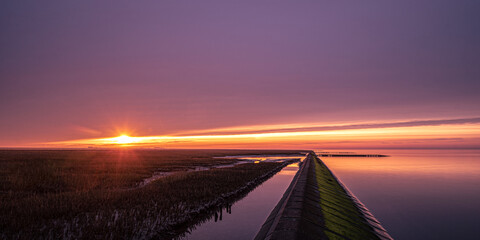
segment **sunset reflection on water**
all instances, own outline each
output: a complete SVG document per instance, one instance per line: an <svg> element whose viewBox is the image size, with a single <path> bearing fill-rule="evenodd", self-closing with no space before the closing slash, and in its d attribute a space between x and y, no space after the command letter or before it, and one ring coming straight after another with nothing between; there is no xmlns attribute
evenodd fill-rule
<svg viewBox="0 0 480 240"><path fill-rule="evenodd" d="M284 175L292 175L292 176L296 174L299 168L299 162L298 162L287 165L284 169L283 167L283 171L281 171L277 174Z"/></svg>
<svg viewBox="0 0 480 240"><path fill-rule="evenodd" d="M480 182L480 150L387 150L348 150L358 153L381 154L391 155L390 157L378 158L330 157L321 157L324 162L373 213L382 223L394 238L403 239L466 239L470 236L478 236L480 232L479 226L480 220L480 192L477 187Z"/></svg>
<svg viewBox="0 0 480 240"><path fill-rule="evenodd" d="M474 150L470 156L465 150L461 151L462 155L460 162L457 162L457 155L454 154L459 150L438 154L438 151L429 151L429 154L404 154L405 150L393 150L392 157L384 158L370 158L342 157L330 158L324 157L328 162L328 166L338 171L345 171L353 174L360 173L394 174L413 175L438 175L438 177L443 177L446 175L453 175L457 177L470 177L480 174L480 165L478 161L478 155L473 154Z"/></svg>

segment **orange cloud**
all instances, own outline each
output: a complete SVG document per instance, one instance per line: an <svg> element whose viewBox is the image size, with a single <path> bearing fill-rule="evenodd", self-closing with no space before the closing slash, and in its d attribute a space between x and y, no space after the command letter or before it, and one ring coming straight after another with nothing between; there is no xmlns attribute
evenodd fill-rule
<svg viewBox="0 0 480 240"><path fill-rule="evenodd" d="M52 146L64 146L73 147L96 146L100 147L123 146L150 147L181 148L315 148L322 148L383 147L474 147L480 145L480 117L471 119L437 120L388 123L360 124L322 126L303 124L292 125L288 127L276 125L264 126L266 130L262 131L259 126L231 128L228 133L219 133L218 129L200 131L204 133L212 132L212 134L173 135L151 136L139 136L135 137L121 136L121 142L118 137L108 138L87 139L53 142L46 144Z"/></svg>

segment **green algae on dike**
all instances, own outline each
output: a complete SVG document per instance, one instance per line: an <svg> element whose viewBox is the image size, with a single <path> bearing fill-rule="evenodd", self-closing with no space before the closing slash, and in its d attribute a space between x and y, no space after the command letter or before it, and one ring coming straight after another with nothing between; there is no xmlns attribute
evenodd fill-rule
<svg viewBox="0 0 480 240"><path fill-rule="evenodd" d="M265 222L255 238L256 240L265 239L376 239L384 240L392 238L369 211L332 173L328 168L312 151L307 155L295 177L284 195Z"/></svg>

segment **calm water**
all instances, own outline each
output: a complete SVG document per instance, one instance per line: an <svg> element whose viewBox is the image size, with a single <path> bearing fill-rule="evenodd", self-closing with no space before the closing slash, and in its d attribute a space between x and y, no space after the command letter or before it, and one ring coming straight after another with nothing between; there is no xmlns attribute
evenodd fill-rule
<svg viewBox="0 0 480 240"><path fill-rule="evenodd" d="M480 150L384 150L351 150L357 153L371 153L386 154L392 156L385 158L345 158L323 157L322 159L342 182L366 205L387 230L394 239L480 239Z"/></svg>
<svg viewBox="0 0 480 240"><path fill-rule="evenodd" d="M298 170L298 162L287 166L278 173L248 194L246 197L233 204L231 208L231 214L228 214L224 209L221 221L217 221L213 218L209 221L202 224L185 237L187 239L223 239L236 240L253 239L270 213L281 198Z"/></svg>

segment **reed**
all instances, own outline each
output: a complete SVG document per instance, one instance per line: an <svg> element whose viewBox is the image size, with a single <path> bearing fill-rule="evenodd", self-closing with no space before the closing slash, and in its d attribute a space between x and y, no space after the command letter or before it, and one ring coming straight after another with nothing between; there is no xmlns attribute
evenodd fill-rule
<svg viewBox="0 0 480 240"><path fill-rule="evenodd" d="M252 163L198 172L187 172L181 171L197 165L207 166L219 164L232 163L236 159L220 159L212 157L218 156L243 154L259 154L259 151L201 151L197 150L185 151L131 151L126 152L118 151L54 151L0 152L1 165L0 196L0 238L16 239L45 238L85 239L100 238L104 239L123 238L148 238L169 235L175 226L189 221L211 208L222 204L223 199L240 189L279 167L281 163ZM180 172L157 180L141 188L134 187L145 178L160 170L165 171L180 170ZM288 152L267 152L271 154L284 154Z"/></svg>

